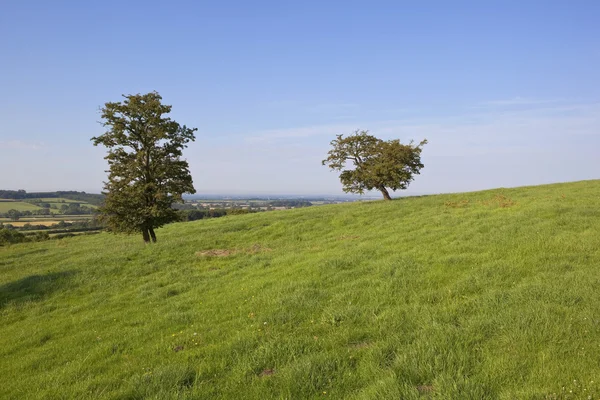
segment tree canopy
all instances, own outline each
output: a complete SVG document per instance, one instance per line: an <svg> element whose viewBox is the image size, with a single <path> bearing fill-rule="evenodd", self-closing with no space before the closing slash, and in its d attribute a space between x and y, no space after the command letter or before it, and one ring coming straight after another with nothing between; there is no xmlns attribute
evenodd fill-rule
<svg viewBox="0 0 600 400"><path fill-rule="evenodd" d="M107 102L101 110L102 124L108 129L104 134L91 139L96 147L101 144L109 150L105 159L109 162L108 181L104 183L105 202L100 208L100 218L113 232L132 233L141 232L145 242L157 240L153 229L178 219L177 212L172 207L173 202L182 202L182 193L195 193L192 179L187 161L181 159L183 149L187 147L187 143L195 140L194 132L198 129L182 126L168 117L172 106L162 104L162 98L156 91L145 94L125 95L123 102Z"/></svg>
<svg viewBox="0 0 600 400"><path fill-rule="evenodd" d="M322 161L322 165L327 165L331 170L341 171L340 178L345 192L362 194L366 191L375 189L380 190L386 200L391 200L388 188L392 190L405 189L424 166L421 162L420 154L427 140L423 140L416 146L412 140L409 144L403 144L397 139L385 141L372 136L366 131L357 130L353 134L346 137L339 135L331 142L332 148L328 153L328 157ZM345 169L348 163L353 165L355 169Z"/></svg>

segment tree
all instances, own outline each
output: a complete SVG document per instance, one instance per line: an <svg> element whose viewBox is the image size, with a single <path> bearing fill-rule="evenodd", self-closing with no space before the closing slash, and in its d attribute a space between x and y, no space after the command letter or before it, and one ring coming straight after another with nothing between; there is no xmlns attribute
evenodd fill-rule
<svg viewBox="0 0 600 400"><path fill-rule="evenodd" d="M194 132L198 129L180 125L168 117L172 107L161 103L162 98L156 91L147 94L123 95L125 100L121 102L108 102L101 110L104 127L108 128L107 132L97 137L91 138L95 146L101 144L108 149L108 154L105 158L109 163L108 180L104 187L106 197L103 206L99 207L100 218L112 231L131 234L141 232L145 243L156 242L155 228L178 219L177 211L172 208L173 202L183 202L182 193L195 193L187 161L181 159L183 149L187 147L187 143L195 140Z"/></svg>
<svg viewBox="0 0 600 400"><path fill-rule="evenodd" d="M6 214L8 218L9 218L13 221L18 221L22 214L21 212L15 209L9 209Z"/></svg>
<svg viewBox="0 0 600 400"><path fill-rule="evenodd" d="M322 161L322 165L327 165L331 170L342 171L340 177L344 192L363 194L367 190L378 189L383 195L384 199L392 200L387 188L392 190L405 189L424 166L421 162L420 155L427 140L423 140L416 146L412 140L409 144L403 144L397 139L385 141L368 134L368 131L357 131L347 137L340 135L331 142L332 148L328 153L328 157ZM353 163L354 169L344 169L348 162Z"/></svg>

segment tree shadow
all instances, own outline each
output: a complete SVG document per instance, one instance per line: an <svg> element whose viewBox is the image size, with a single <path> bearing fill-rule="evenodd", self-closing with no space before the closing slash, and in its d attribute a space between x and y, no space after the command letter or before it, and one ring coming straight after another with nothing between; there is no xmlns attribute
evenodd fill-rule
<svg viewBox="0 0 600 400"><path fill-rule="evenodd" d="M32 275L0 286L0 310L9 304L14 303L19 304L31 301L39 301L63 287L68 283L72 276L76 274L77 270L70 270L66 271L49 273L44 275Z"/></svg>

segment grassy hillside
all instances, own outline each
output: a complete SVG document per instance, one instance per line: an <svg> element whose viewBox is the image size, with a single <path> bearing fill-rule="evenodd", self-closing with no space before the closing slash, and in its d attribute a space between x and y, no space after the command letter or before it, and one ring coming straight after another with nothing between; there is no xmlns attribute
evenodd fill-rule
<svg viewBox="0 0 600 400"><path fill-rule="evenodd" d="M213 399L321 398L346 399L596 399L600 397L600 180L574 183L331 206L228 217L167 226L157 232L159 243L145 247L140 237L100 235L0 248L0 398L31 399L140 399L144 398Z"/></svg>
<svg viewBox="0 0 600 400"><path fill-rule="evenodd" d="M26 202L19 201L15 201L2 199L0 202L0 213L5 213L12 209L19 211L31 211L41 209L37 206Z"/></svg>

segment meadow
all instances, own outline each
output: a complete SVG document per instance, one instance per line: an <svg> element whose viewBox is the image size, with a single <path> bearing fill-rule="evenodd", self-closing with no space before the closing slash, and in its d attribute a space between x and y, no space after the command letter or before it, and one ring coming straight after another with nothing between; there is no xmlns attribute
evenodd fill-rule
<svg viewBox="0 0 600 400"><path fill-rule="evenodd" d="M0 199L0 214L3 214L12 209L19 211L34 211L43 209L34 203L38 202L42 202L50 204L50 206L54 206L56 208L50 208L50 212L53 214L60 214L60 206L67 205L70 203L76 203L86 207L95 209L97 206L84 201L80 201L64 198L37 198L35 199L29 199L26 201L19 201L8 199Z"/></svg>
<svg viewBox="0 0 600 400"><path fill-rule="evenodd" d="M19 211L31 211L41 209L37 206L26 202L0 199L0 213L5 213L12 209Z"/></svg>
<svg viewBox="0 0 600 400"><path fill-rule="evenodd" d="M65 198L41 198L40 201L44 202L57 207L60 208L62 205L70 203L77 203L83 206L91 208L97 208L97 206L89 203L85 201L82 201ZM55 211L57 210L52 210Z"/></svg>
<svg viewBox="0 0 600 400"><path fill-rule="evenodd" d="M97 235L0 247L0 398L15 399L432 399L599 399L600 389L600 180L562 184L323 206L172 224L157 231L158 244L144 245L140 236Z"/></svg>
<svg viewBox="0 0 600 400"><path fill-rule="evenodd" d="M90 215L72 215L54 214L44 216L24 217L20 217L18 221L14 221L9 218L0 218L0 223L13 225L15 227L22 227L27 224L36 225L41 225L50 226L58 223L62 221L67 222L85 221L90 219Z"/></svg>

